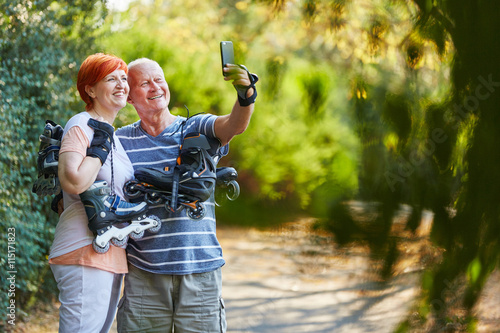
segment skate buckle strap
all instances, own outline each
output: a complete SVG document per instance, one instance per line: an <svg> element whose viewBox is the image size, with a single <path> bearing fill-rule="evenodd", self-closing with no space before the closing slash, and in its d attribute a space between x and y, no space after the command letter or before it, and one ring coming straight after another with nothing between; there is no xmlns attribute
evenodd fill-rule
<svg viewBox="0 0 500 333"><path fill-rule="evenodd" d="M58 148L60 148L61 140L59 139L55 139L47 136L43 134L39 136L39 141L42 142L55 146Z"/></svg>
<svg viewBox="0 0 500 333"><path fill-rule="evenodd" d="M178 166L175 166L173 170L172 190L171 197L171 208L172 212L173 212L177 211L178 205L178 192L179 186L180 170Z"/></svg>
<svg viewBox="0 0 500 333"><path fill-rule="evenodd" d="M115 211L117 210L120 202L120 197L117 195L113 195L113 201L112 201L110 206L110 210Z"/></svg>
<svg viewBox="0 0 500 333"><path fill-rule="evenodd" d="M99 194L102 195L107 195L111 193L111 191L109 187L103 187L99 189Z"/></svg>

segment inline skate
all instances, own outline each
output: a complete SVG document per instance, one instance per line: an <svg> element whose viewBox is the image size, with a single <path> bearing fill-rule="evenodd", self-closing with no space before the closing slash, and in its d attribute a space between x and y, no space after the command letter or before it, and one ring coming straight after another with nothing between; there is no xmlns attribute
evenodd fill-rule
<svg viewBox="0 0 500 333"><path fill-rule="evenodd" d="M159 231L161 227L161 220L154 215L146 216L148 208L146 202L136 203L130 203L123 200L116 194L111 194L111 190L105 181L97 181L86 191L80 194L81 201L84 205L89 222L88 227L96 236L93 242L93 248L96 253L106 253L109 249L111 243L116 246L122 246L126 244L129 236L134 239L138 239L143 237L145 230L155 233Z"/></svg>
<svg viewBox="0 0 500 333"><path fill-rule="evenodd" d="M240 188L238 182L236 181L238 174L236 170L232 167L221 167L216 170L215 202L218 207L221 202L227 199L233 201L237 199L240 193Z"/></svg>
<svg viewBox="0 0 500 333"><path fill-rule="evenodd" d="M57 195L61 190L57 172L58 168L58 161L62 135L63 135L63 129L61 126L50 120L46 120L46 122L43 133L39 136L40 144L37 160L37 164L38 178L35 182L32 188L32 192L40 196L53 195Z"/></svg>
<svg viewBox="0 0 500 333"><path fill-rule="evenodd" d="M151 168L139 168L134 173L136 180L129 181L125 184L124 193L131 202L135 202L144 200L150 204L164 204L167 211L176 212L185 209L188 217L192 219L202 219L207 212L203 202L210 198L216 182L216 164L209 152L215 151L218 143L209 141L207 137L199 133L189 133L184 139L176 166L162 170Z"/></svg>

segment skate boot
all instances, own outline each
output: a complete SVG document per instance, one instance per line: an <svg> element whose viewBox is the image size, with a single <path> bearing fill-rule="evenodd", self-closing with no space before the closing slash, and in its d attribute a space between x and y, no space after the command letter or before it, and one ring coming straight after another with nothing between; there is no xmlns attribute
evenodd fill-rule
<svg viewBox="0 0 500 333"><path fill-rule="evenodd" d="M233 201L237 199L240 193L240 188L238 183L236 180L238 176L237 172L234 168L230 167L221 167L216 169L216 175L215 200L216 205L219 206L221 202L227 199Z"/></svg>
<svg viewBox="0 0 500 333"><path fill-rule="evenodd" d="M86 191L80 194L89 222L89 228L96 236L93 242L93 248L98 253L104 253L108 251L110 245L110 241L116 246L123 246L127 242L129 234L134 240L143 237L145 229L154 233L159 231L161 227L161 222L159 218L153 215L146 217L148 207L145 202L137 203L130 203L123 200L116 194L112 195L106 181L97 181Z"/></svg>
<svg viewBox="0 0 500 333"><path fill-rule="evenodd" d="M43 134L39 136L40 144L37 160L37 164L38 178L35 182L32 188L32 192L40 196L51 195L57 195L61 189L57 174L59 153L63 132L63 128L50 120L47 120L44 129Z"/></svg>
<svg viewBox="0 0 500 333"><path fill-rule="evenodd" d="M188 217L192 219L200 219L204 217L206 212L203 202L209 199L215 187L216 175L216 166L208 151L212 148L207 138L199 133L191 133L185 137L177 165L170 169L162 170L151 168L139 168L134 173L136 180L130 181L125 184L124 191L126 196L132 202L144 200L151 204L164 204L167 211L176 212L184 208Z"/></svg>

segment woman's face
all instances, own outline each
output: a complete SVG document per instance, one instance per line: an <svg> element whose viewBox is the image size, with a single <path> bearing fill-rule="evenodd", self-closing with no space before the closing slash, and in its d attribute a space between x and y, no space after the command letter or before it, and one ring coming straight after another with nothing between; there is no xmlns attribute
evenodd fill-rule
<svg viewBox="0 0 500 333"><path fill-rule="evenodd" d="M103 109L113 111L117 111L126 106L129 90L129 86L127 80L127 75L124 70L118 69L104 77L101 81L97 82L89 91L94 93L92 95L88 94L93 98L94 105L98 110Z"/></svg>

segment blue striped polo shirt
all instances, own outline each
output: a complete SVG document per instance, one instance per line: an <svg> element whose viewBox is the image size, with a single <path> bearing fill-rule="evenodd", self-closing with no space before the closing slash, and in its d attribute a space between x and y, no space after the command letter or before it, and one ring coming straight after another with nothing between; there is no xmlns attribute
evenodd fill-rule
<svg viewBox="0 0 500 333"><path fill-rule="evenodd" d="M157 233L146 232L143 238L137 240L129 239L127 250L128 261L135 266L146 271L160 274L181 275L213 271L225 264L221 247L216 236L215 206L213 195L205 202L206 214L204 218L199 220L194 220L187 217L185 209L175 213L166 210L163 204L151 206L149 214L158 216L162 222L161 230ZM180 116L160 134L154 137L145 132L140 126L141 120L130 125L118 129L116 133L132 163L134 170L146 166L163 170L167 166L174 166L178 156L183 134L185 135L191 132L199 132L209 137L216 138L214 128L216 116L207 114L186 118ZM228 145L218 149L217 155L219 159L228 153Z"/></svg>

